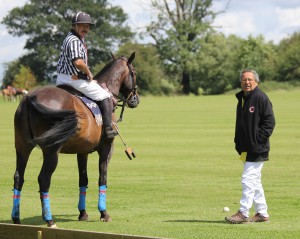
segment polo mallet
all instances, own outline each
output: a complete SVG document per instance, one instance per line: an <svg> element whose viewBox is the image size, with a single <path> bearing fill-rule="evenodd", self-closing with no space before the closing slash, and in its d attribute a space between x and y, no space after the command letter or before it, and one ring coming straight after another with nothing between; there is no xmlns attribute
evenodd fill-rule
<svg viewBox="0 0 300 239"><path fill-rule="evenodd" d="M125 147L125 152L129 159L132 160L132 156L133 157L135 158L136 156L134 152L131 147L128 147L122 137L119 131L118 127L116 123L113 123L113 125L119 136L122 142Z"/></svg>

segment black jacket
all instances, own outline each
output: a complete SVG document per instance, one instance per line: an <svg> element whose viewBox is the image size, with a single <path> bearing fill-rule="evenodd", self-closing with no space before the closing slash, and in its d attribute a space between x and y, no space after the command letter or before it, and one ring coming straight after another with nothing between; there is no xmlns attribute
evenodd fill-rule
<svg viewBox="0 0 300 239"><path fill-rule="evenodd" d="M275 126L275 121L274 114L272 108L272 104L266 94L257 87L252 91L245 96L243 90L236 94L238 101L236 114L236 118L235 139L234 139L236 151L240 154L243 152L247 152L247 157L246 161L263 161L268 160L268 153L270 150L269 138L271 135Z"/></svg>

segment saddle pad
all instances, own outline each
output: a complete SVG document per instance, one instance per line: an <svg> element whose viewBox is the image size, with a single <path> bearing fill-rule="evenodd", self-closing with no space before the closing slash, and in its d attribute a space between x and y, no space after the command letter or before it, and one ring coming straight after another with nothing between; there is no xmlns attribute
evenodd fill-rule
<svg viewBox="0 0 300 239"><path fill-rule="evenodd" d="M91 99L84 96L83 97L81 96L77 96L78 98L82 100L82 101L93 114L97 124L99 126L103 124L102 116L99 106L93 101Z"/></svg>

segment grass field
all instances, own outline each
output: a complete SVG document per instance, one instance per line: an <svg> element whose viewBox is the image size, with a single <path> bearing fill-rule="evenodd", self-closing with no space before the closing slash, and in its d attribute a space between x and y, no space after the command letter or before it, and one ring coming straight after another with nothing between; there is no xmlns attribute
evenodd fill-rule
<svg viewBox="0 0 300 239"><path fill-rule="evenodd" d="M299 178L300 156L300 90L293 91L280 91L268 93L273 105L277 124L271 139L270 161L266 163L263 172L263 183L272 222L240 225L230 225L225 222L224 217L238 211L241 192L240 179L243 165L237 158L233 142L236 100L234 95L192 97L143 97L137 109L132 110L126 109L123 122L119 126L126 143L134 149L137 158L131 161L127 160L121 140L116 138L115 151L109 168L108 179L108 195L107 208L114 222L109 223L100 223L97 205L98 158L96 153L90 155L89 166L89 188L87 196L87 208L90 218L90 222L79 222L77 218L78 182L76 155L61 155L57 169L53 175L50 189L52 212L58 227L62 228L126 234L179 239L208 238L300 238L300 182ZM0 222L11 223L12 191L15 162L13 127L13 116L18 103L4 102L0 98L0 155L1 159L0 176ZM41 218L41 208L39 199L37 178L42 162L41 152L36 148L31 156L26 173L21 202L21 219L23 224L45 226ZM225 214L222 210L226 205L231 211Z"/></svg>

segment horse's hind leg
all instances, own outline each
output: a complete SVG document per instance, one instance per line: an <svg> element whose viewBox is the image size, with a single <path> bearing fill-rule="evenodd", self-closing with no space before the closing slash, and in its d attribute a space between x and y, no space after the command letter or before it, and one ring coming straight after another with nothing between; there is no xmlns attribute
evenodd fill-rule
<svg viewBox="0 0 300 239"><path fill-rule="evenodd" d="M14 179L13 200L13 205L12 212L11 216L14 224L20 224L20 206L21 192L24 182L24 177L25 171L29 157L30 154L33 148L33 146L28 146L23 150L19 150L20 146L16 141L16 170L14 174Z"/></svg>
<svg viewBox="0 0 300 239"><path fill-rule="evenodd" d="M14 117L14 129L15 139L16 161L16 169L14 175L14 187L13 191L14 193L13 198L12 219L15 224L20 224L20 202L21 192L24 182L24 177L25 171L30 154L32 150L35 146L33 142L32 142L30 130L28 126L27 110L26 105L24 101L19 104Z"/></svg>
<svg viewBox="0 0 300 239"><path fill-rule="evenodd" d="M80 221L84 221L88 220L88 215L86 212L86 192L88 184L87 167L88 154L77 154L77 159L79 175L79 187L80 191L79 196L78 209L80 213L78 218Z"/></svg>
<svg viewBox="0 0 300 239"><path fill-rule="evenodd" d="M51 182L51 179L52 175L56 168L58 161L58 152L60 152L56 149L49 149L47 150L43 150L43 155L44 159L43 163L42 168L38 177L39 186L40 190L40 196L42 207L42 215L43 219L47 224L48 227L56 227L56 226L53 221L50 205L50 201L49 190Z"/></svg>

